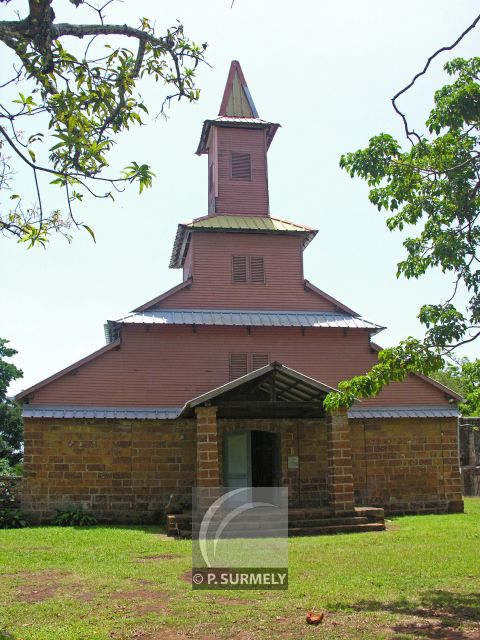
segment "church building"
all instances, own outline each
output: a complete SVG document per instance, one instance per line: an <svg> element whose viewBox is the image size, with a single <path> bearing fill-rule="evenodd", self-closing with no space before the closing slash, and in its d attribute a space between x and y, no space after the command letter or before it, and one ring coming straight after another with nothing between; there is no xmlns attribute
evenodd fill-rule
<svg viewBox="0 0 480 640"><path fill-rule="evenodd" d="M382 529L382 514L463 512L457 441L459 395L422 375L410 375L404 382L389 384L376 399L360 400L350 409L326 414L322 401L342 380L367 372L377 361L376 336L383 328L338 301L304 276L303 255L318 231L270 214L267 157L279 125L259 117L238 61L231 65L218 117L203 122L197 154L208 158L208 213L178 226L169 267L181 270L181 283L106 326L106 346L19 394L25 421L25 469L22 487L22 510L37 522L48 521L57 510L80 504L103 522L152 522L170 501L184 508L173 524L187 527L192 487L288 486L292 532L325 532Z"/></svg>

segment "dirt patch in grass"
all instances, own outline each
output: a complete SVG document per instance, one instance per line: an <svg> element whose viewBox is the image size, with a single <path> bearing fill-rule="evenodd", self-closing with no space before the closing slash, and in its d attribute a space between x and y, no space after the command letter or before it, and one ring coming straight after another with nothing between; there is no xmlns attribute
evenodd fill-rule
<svg viewBox="0 0 480 640"><path fill-rule="evenodd" d="M188 583L189 584L191 584L192 580L192 571L190 570L179 576L180 581L181 580Z"/></svg>
<svg viewBox="0 0 480 640"><path fill-rule="evenodd" d="M51 570L47 570L42 572L20 572L11 577L19 577L22 583L17 586L16 593L18 600L29 603L36 603L45 601L56 596L57 592L62 588L65 578L71 576L69 573L60 571Z"/></svg>
<svg viewBox="0 0 480 640"><path fill-rule="evenodd" d="M152 562L166 560L171 560L181 558L181 556L173 554L160 554L158 555L144 556L137 558L136 562L141 563L148 562Z"/></svg>
<svg viewBox="0 0 480 640"><path fill-rule="evenodd" d="M455 629L451 627L446 627L437 621L425 622L427 621L416 621L393 626L393 629L396 633L413 637L434 640L480 640L480 629Z"/></svg>
<svg viewBox="0 0 480 640"><path fill-rule="evenodd" d="M125 601L119 605L122 609L131 611L138 614L145 613L167 613L170 599L169 594L163 591L157 591L150 589L139 589L127 591L119 591L111 593L109 597L116 600Z"/></svg>
<svg viewBox="0 0 480 640"><path fill-rule="evenodd" d="M77 593L76 592L74 597L79 601L84 602L90 602L94 600L98 593L86 591L81 591Z"/></svg>
<svg viewBox="0 0 480 640"><path fill-rule="evenodd" d="M38 603L49 599L55 597L58 591L61 587L61 584L52 584L50 585L45 585L41 586L37 585L26 585L17 589L17 596L20 601L31 603Z"/></svg>
<svg viewBox="0 0 480 640"><path fill-rule="evenodd" d="M210 598L209 597L210 602L221 604L232 605L250 605L255 604L259 600L251 599L235 598L233 597L231 598L223 596L215 596Z"/></svg>
<svg viewBox="0 0 480 640"><path fill-rule="evenodd" d="M61 595L63 597L73 597L81 601L87 602L93 600L96 594L85 589L84 583L74 574L67 572L52 570L46 570L41 572L31 572L33 573L24 572L18 573L11 577L20 578L20 583L16 588L16 595L19 601L29 603L39 603Z"/></svg>

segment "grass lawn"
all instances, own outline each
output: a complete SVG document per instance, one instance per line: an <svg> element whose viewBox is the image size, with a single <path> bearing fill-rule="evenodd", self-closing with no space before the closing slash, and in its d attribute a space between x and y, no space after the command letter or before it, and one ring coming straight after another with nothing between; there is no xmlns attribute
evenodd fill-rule
<svg viewBox="0 0 480 640"><path fill-rule="evenodd" d="M0 531L0 628L18 640L183 640L187 638L244 640L321 638L326 639L429 638L451 640L480 639L480 499L466 499L466 514L394 518L387 532L289 539L289 591L192 591L185 577L190 568L190 542L169 540L153 527L98 526L84 529L48 527ZM305 613L311 609L325 612L325 620L318 628L305 625Z"/></svg>

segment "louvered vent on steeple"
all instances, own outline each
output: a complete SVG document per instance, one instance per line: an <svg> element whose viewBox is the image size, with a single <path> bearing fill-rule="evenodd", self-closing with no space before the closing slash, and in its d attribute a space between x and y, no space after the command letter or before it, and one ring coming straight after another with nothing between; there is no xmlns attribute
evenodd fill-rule
<svg viewBox="0 0 480 640"><path fill-rule="evenodd" d="M250 154L246 153L242 153L232 152L231 157L231 175L232 179L243 180L251 181L251 158Z"/></svg>

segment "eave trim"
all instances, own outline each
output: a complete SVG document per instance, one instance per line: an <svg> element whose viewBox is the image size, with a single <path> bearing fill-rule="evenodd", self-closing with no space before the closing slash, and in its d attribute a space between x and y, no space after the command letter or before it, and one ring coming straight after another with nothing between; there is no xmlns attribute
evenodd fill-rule
<svg viewBox="0 0 480 640"><path fill-rule="evenodd" d="M153 299L145 303L132 311L132 313L141 312L149 309L153 306L166 299L177 292L189 287L192 285L193 280L192 276L178 285L173 287L167 291Z"/></svg>

